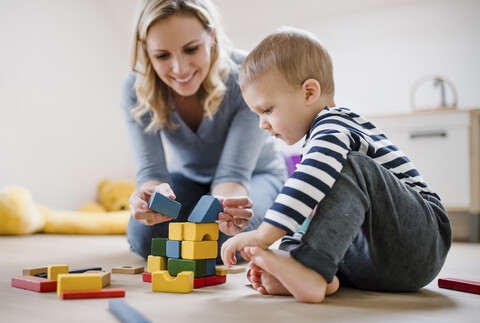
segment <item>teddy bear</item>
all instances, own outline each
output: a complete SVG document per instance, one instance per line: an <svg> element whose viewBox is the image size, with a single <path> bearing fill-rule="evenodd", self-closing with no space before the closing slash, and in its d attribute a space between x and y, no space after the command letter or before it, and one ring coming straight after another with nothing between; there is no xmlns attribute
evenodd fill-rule
<svg viewBox="0 0 480 323"><path fill-rule="evenodd" d="M98 185L99 192L97 210L91 208L89 212L85 212L62 210L55 210L34 203L32 195L26 188L19 186L6 187L0 190L0 235L9 235L30 234L36 232L68 234L125 234L130 215L128 200L129 196L135 189L135 185L130 182L125 182L104 180Z"/></svg>
<svg viewBox="0 0 480 323"><path fill-rule="evenodd" d="M112 181L108 179L103 179L98 186L97 202L92 202L85 205L80 208L79 211L84 212L107 212L129 210L129 197L135 190L135 183L130 181Z"/></svg>

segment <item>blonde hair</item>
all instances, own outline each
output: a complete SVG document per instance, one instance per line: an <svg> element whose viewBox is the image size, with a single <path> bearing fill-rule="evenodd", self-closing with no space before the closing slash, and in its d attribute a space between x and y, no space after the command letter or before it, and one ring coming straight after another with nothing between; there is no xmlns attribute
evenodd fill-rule
<svg viewBox="0 0 480 323"><path fill-rule="evenodd" d="M270 72L280 73L287 85L294 88L301 85L308 79L316 79L321 86L322 94L333 95L334 91L333 66L332 61L328 53L313 34L302 30L288 27L285 27L269 35L260 42L247 57L242 64L239 75L239 82L242 90L256 82L263 76Z"/></svg>
<svg viewBox="0 0 480 323"><path fill-rule="evenodd" d="M134 36L131 55L131 69L138 74L134 86L139 100L131 112L137 123L141 124L141 117L148 113L152 116L150 124L146 128L146 132L154 132L166 126L171 129L175 128L170 116L172 110L173 100L172 90L159 78L154 69L147 52L146 39L148 30L154 23L175 15L190 16L197 18L207 31L214 31L214 39L211 51L211 61L209 71L198 92L199 99L204 110L204 114L211 119L223 99L227 89L225 84L229 71L229 54L223 46L228 40L225 36L218 22L217 13L212 3L208 0L143 0L139 6L135 21Z"/></svg>

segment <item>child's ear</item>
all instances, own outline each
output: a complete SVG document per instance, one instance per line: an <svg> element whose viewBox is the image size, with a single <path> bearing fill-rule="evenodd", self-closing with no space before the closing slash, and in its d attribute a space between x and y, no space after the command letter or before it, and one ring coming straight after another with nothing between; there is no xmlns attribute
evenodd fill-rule
<svg viewBox="0 0 480 323"><path fill-rule="evenodd" d="M305 105L309 105L313 103L320 97L321 93L321 88L319 82L315 79L308 79L303 83L302 88L305 99Z"/></svg>

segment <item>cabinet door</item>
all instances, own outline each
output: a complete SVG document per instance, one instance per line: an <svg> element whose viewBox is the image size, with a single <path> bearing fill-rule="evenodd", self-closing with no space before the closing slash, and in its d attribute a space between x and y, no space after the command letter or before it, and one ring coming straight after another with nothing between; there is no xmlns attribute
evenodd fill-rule
<svg viewBox="0 0 480 323"><path fill-rule="evenodd" d="M371 118L370 120L381 129L398 148L403 151L414 164L426 182L441 198L444 205L451 208L469 208L471 203L470 186L470 138L468 113L449 113L442 115L414 115L386 118Z"/></svg>

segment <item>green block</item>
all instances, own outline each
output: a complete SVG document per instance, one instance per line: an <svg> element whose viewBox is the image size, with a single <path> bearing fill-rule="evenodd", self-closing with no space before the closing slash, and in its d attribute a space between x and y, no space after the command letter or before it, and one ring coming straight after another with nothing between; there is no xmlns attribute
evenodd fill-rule
<svg viewBox="0 0 480 323"><path fill-rule="evenodd" d="M185 271L194 271L194 277L197 278L206 277L206 259L201 259L193 260L183 259L169 258L167 267L168 271L171 276L177 276L180 272Z"/></svg>
<svg viewBox="0 0 480 323"><path fill-rule="evenodd" d="M166 243L168 239L169 238L153 238L151 244L151 255L155 256L159 256L166 257Z"/></svg>

